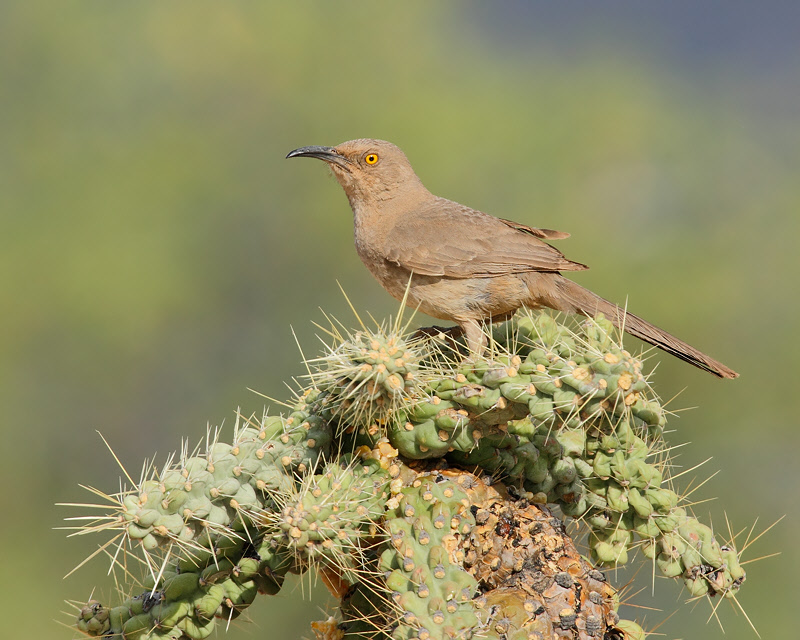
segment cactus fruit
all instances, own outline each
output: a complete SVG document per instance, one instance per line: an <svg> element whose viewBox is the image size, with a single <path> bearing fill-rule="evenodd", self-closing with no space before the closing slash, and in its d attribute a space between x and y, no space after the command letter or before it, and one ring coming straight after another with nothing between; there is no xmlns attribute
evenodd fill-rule
<svg viewBox="0 0 800 640"><path fill-rule="evenodd" d="M123 566L125 554L138 553L149 572L120 604L110 608L93 601L80 608L77 627L87 635L121 639L205 638L217 620L234 618L259 594L277 594L286 575L316 569L341 602L336 617L312 626L320 640L417 640L562 638L638 639L646 635L635 622L618 619L619 596L598 568L624 564L638 547L666 576L681 578L692 596L735 596L745 577L735 549L718 543L711 530L689 514L668 478L664 438L665 413L644 375L642 362L623 349L611 325L601 318L568 327L545 314L527 313L493 329L489 357L463 360L452 346L382 330L340 334L324 356L309 362L311 386L297 396L288 417L269 417L237 427L230 445L211 438L206 450L183 454L130 489L109 497L113 512L88 523L80 532L117 530L115 563ZM544 505L553 505L588 528L589 559L580 556L562 524Z"/></svg>

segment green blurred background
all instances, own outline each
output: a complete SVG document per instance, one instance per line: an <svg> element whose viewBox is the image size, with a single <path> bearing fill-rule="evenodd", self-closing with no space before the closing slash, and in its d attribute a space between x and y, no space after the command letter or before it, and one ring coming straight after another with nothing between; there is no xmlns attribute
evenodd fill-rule
<svg viewBox="0 0 800 640"><path fill-rule="evenodd" d="M696 475L700 479L722 470L693 497L719 499L696 507L720 529L763 528L787 513L787 518L747 552L746 559L779 552L782 556L751 564L740 600L765 639L793 636L800 570L797 399L800 178L800 5L788 2L551 3L537 2L272 3L195 1L191 2L0 2L0 399L4 412L0 542L4 637L71 638L64 600L112 593L102 560L61 579L101 541L53 530L70 511L53 503L89 500L79 483L115 490L120 472L95 431L102 432L126 466L138 475L142 459L200 439L208 424L231 426L235 408L260 413L265 403L247 387L278 398L289 395L283 382L303 373L290 325L309 354L317 350L312 321L322 320L319 307L352 324L337 279L358 308L384 318L398 308L362 267L353 249L351 214L341 190L319 162L283 160L293 147L365 137L388 138L403 147L430 190L503 217L573 233L562 249L593 268L575 279L677 334L741 371L741 379L727 383L660 355L656 388L673 408L699 407L671 421L686 468L714 456ZM237 621L226 637L291 639L310 635L307 622L324 616L325 594L305 583L253 604L250 622ZM649 568L644 567L634 602L662 610L626 609L669 638L723 637L705 601L685 607L677 584L659 579L651 599ZM726 601L718 610L729 639L756 637L741 615Z"/></svg>

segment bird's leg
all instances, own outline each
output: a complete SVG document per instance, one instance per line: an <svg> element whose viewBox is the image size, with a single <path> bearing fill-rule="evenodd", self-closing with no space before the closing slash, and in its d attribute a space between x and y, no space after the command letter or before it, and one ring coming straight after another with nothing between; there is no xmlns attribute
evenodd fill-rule
<svg viewBox="0 0 800 640"><path fill-rule="evenodd" d="M487 343L487 337L478 321L474 320L468 320L460 325L465 335L469 352L469 357L479 358L483 353Z"/></svg>
<svg viewBox="0 0 800 640"><path fill-rule="evenodd" d="M459 345L455 340L464 335L467 345L467 353L465 358L479 358L484 352L487 342L487 337L483 330L481 323L475 320L466 320L458 325L451 327L440 327L436 326L420 328L414 332L413 337L419 337L426 336L432 338L442 337L456 353L459 351Z"/></svg>

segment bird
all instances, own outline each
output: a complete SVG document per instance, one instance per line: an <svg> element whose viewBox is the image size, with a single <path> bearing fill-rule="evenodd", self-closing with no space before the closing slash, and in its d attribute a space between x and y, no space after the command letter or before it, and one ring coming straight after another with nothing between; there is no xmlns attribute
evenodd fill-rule
<svg viewBox="0 0 800 640"><path fill-rule="evenodd" d="M737 372L679 339L565 277L562 273L588 269L587 265L571 260L548 242L568 238L569 233L530 226L494 216L435 195L425 187L402 150L388 141L373 139L355 139L333 146L304 146L291 151L286 158L313 157L326 162L348 198L354 217L355 248L362 262L391 296L434 318L454 322L463 331L470 354L480 355L487 344L482 323L506 321L521 307L536 309L544 308L591 317L602 314L619 329L720 378L737 378Z"/></svg>

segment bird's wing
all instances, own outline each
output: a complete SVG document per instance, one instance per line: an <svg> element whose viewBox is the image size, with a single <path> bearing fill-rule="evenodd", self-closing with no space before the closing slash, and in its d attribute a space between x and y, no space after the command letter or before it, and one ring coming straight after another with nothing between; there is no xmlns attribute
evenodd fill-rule
<svg viewBox="0 0 800 640"><path fill-rule="evenodd" d="M497 219L512 228L539 238L551 240L562 239L570 238L570 233L550 229L536 228L525 225L509 220L501 218Z"/></svg>
<svg viewBox="0 0 800 640"><path fill-rule="evenodd" d="M533 271L555 272L585 270L587 266L567 259L562 253L538 238L559 239L568 235L561 232L533 228L497 218L444 199L438 199L401 218L386 237L386 258L391 262L421 275L456 278L489 277Z"/></svg>

